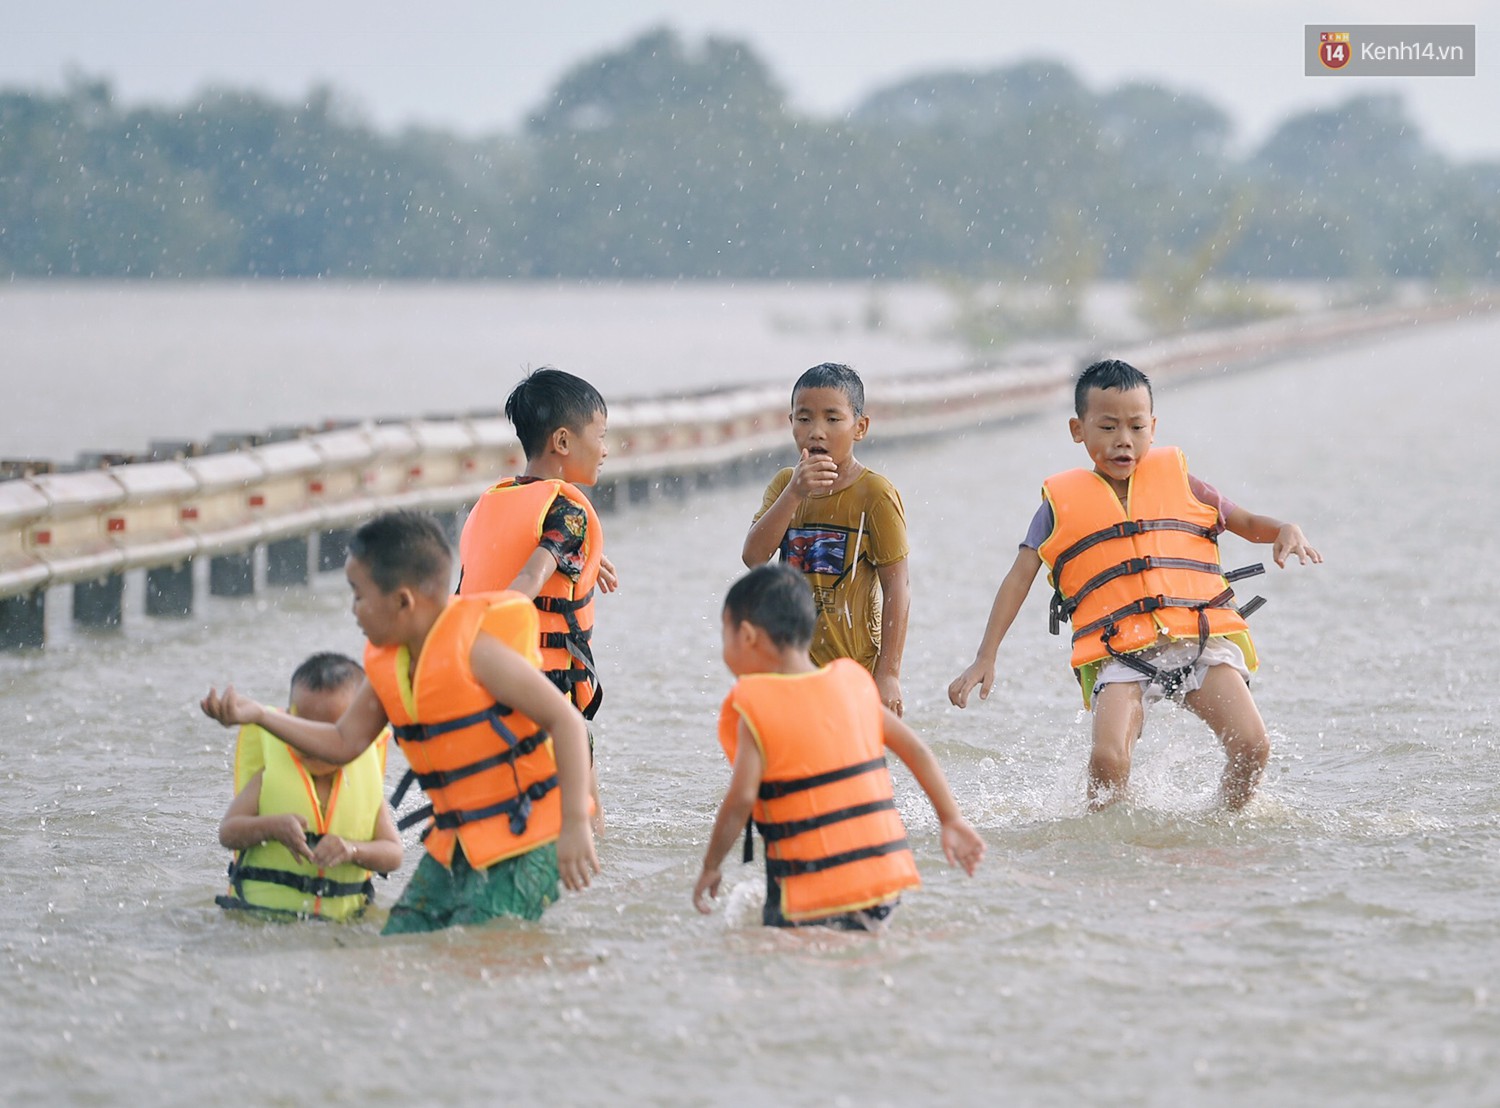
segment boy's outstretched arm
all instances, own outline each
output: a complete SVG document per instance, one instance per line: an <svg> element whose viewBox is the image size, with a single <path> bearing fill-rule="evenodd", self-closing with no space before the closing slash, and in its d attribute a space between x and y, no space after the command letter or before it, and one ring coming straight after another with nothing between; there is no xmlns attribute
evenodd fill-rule
<svg viewBox="0 0 1500 1108"><path fill-rule="evenodd" d="M557 557L550 551L540 545L531 553L526 562L507 588L521 593L534 600L558 567Z"/></svg>
<svg viewBox="0 0 1500 1108"><path fill-rule="evenodd" d="M1301 564L1320 564L1323 560L1322 555L1308 543L1300 527L1293 523L1284 523L1271 517L1252 513L1236 505L1225 519L1225 526L1228 531L1250 542L1272 544L1272 559L1278 567L1284 567L1289 557L1296 556Z"/></svg>
<svg viewBox="0 0 1500 1108"><path fill-rule="evenodd" d="M598 586L601 592L607 594L618 590L619 584L618 573L612 561L606 556L601 554L598 576Z"/></svg>
<svg viewBox="0 0 1500 1108"><path fill-rule="evenodd" d="M985 843L960 812L939 763L925 743L894 713L887 708L884 713L884 738L886 747L894 752L909 769L929 799L940 822L942 848L949 865L960 865L971 877L985 854Z"/></svg>
<svg viewBox="0 0 1500 1108"><path fill-rule="evenodd" d="M1018 551L1014 562L998 589L975 660L948 686L948 695L951 703L960 708L966 707L969 693L979 684L981 699L987 699L995 680L995 662L999 647L1020 609L1042 564L1038 551L1023 546Z"/></svg>
<svg viewBox="0 0 1500 1108"><path fill-rule="evenodd" d="M909 621L910 597L908 559L876 567L882 593L881 639L874 674L883 704L900 716L905 714L900 684L900 674Z"/></svg>
<svg viewBox="0 0 1500 1108"><path fill-rule="evenodd" d="M753 811L764 770L764 760L744 719L739 722L736 754L730 782L720 807L693 894L693 903L700 913L708 914L711 910L710 900L716 898L721 882L721 868L724 858L742 834Z"/></svg>
<svg viewBox="0 0 1500 1108"><path fill-rule="evenodd" d="M557 846L559 873L567 889L582 890L600 870L589 822L590 776L586 726L582 716L559 690L521 655L489 634L479 633L470 652L470 665L477 680L498 700L519 711L549 733L553 741L562 806L562 826Z"/></svg>
<svg viewBox="0 0 1500 1108"><path fill-rule="evenodd" d="M776 553L798 507L810 495L829 492L838 477L837 465L825 454L812 455L804 450L788 482L776 499L751 526L742 549L742 560L747 567L752 568L765 563Z"/></svg>
<svg viewBox="0 0 1500 1108"><path fill-rule="evenodd" d="M336 723L316 722L270 708L241 695L230 684L221 695L213 687L199 705L202 711L225 726L258 725L301 752L331 764L344 765L353 760L376 739L388 722L384 709L369 682L364 680L354 696L349 707Z"/></svg>

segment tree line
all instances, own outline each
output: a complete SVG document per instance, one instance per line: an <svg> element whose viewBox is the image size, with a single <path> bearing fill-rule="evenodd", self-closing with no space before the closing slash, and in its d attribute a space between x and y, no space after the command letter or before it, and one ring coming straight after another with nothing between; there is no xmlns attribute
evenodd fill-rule
<svg viewBox="0 0 1500 1108"><path fill-rule="evenodd" d="M324 88L293 104L242 90L213 90L182 106L121 108L105 82L76 78L62 92L0 91L0 271L14 277L637 278L923 278L941 274L1067 284L1099 277L1162 277L1182 268L1234 278L1425 279L1454 282L1500 277L1500 162L1452 162L1430 146L1394 96L1363 96L1289 117L1254 151L1231 153L1232 120L1204 97L1138 82L1094 93L1062 64L1038 60L981 72L941 72L876 90L848 115L828 120L795 112L771 71L746 43L713 37L695 45L660 29L568 70L515 134L473 140L426 128L380 133Z"/></svg>

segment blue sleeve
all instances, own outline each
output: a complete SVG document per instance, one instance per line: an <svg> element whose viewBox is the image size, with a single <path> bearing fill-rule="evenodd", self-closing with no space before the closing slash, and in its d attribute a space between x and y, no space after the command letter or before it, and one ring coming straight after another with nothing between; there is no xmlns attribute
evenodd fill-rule
<svg viewBox="0 0 1500 1108"><path fill-rule="evenodd" d="M1050 503L1044 497L1032 519L1024 539L1020 542L1021 547L1039 551L1041 546L1052 532L1054 525L1054 518Z"/></svg>

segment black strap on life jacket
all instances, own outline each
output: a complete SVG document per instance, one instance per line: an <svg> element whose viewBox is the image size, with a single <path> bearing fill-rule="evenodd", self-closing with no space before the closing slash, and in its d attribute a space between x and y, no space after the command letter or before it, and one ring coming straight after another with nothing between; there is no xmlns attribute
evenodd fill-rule
<svg viewBox="0 0 1500 1108"><path fill-rule="evenodd" d="M1241 608L1235 608L1233 602L1233 588L1227 588L1209 600L1159 595L1142 597L1074 630L1072 637L1074 642L1095 632L1114 627L1121 620L1131 615L1146 614L1166 608L1179 607L1201 612L1208 608L1234 608L1243 617L1254 612L1265 603L1264 598L1258 596ZM1265 572L1263 565L1258 563L1235 570L1223 575L1226 581L1235 581Z"/></svg>
<svg viewBox="0 0 1500 1108"><path fill-rule="evenodd" d="M814 873L863 860L895 853L909 849L908 839L904 836L898 839L816 859L792 860L766 858L767 875L778 879Z"/></svg>
<svg viewBox="0 0 1500 1108"><path fill-rule="evenodd" d="M539 799L558 783L555 775L522 791L515 762L544 744L548 736L541 728L525 739L519 739L504 721L504 717L513 714L513 709L498 702L483 710L450 720L429 724L392 725L392 732L400 743L418 743L486 721L505 745L499 752L453 769L418 773L410 770L403 776L390 800L391 808L396 811L414 782L429 792L498 766L510 765L518 795L510 800L481 809L435 813L431 803L398 819L398 829L403 831L430 818L434 820L422 838L434 827L450 828L496 815L509 814L512 834L519 835L525 831L533 799Z"/></svg>
<svg viewBox="0 0 1500 1108"><path fill-rule="evenodd" d="M1119 577L1142 573L1151 569L1183 569L1223 576L1228 583L1264 572L1263 564L1242 567L1225 573L1219 564L1192 559L1153 556L1126 559L1100 572L1080 586L1073 595L1064 597L1059 586L1055 588L1049 607L1049 632L1054 635L1060 634L1061 623L1069 621L1085 596ZM1195 535L1217 544L1217 531L1213 528L1177 519L1125 520L1084 536L1061 553L1050 568L1053 582L1061 582L1063 566L1074 557L1103 542L1153 531L1180 531ZM1265 602L1257 597L1241 610L1242 616L1257 609ZM1107 624L1100 623L1096 630Z"/></svg>
<svg viewBox="0 0 1500 1108"><path fill-rule="evenodd" d="M1148 607L1141 607L1139 611L1153 611L1163 607L1180 606L1189 607L1196 611L1198 618L1198 648L1193 658L1184 665L1168 668L1157 666L1141 658L1135 653L1123 653L1115 650L1109 640L1119 631L1112 617L1134 614L1135 604L1125 607L1105 619L1101 639L1110 656L1146 677L1149 683L1160 687L1165 697L1172 698L1177 694L1202 655L1209 637L1208 608L1233 607L1233 588L1227 588L1210 600L1189 604L1179 598L1151 597L1143 600L1157 602ZM1265 600L1257 596L1240 610L1242 615L1259 607ZM1264 572L1263 566L1259 565L1252 568L1257 572ZM1082 629L1074 635L1075 640L1087 630ZM1253 574L1235 571L1243 577Z"/></svg>
<svg viewBox="0 0 1500 1108"><path fill-rule="evenodd" d="M1057 634L1062 621L1070 621L1073 613L1087 596L1107 584L1121 577L1141 574L1154 569L1181 569L1199 572L1218 577L1224 574L1219 563L1187 558L1144 556L1125 560L1100 572L1080 586L1071 596L1065 598L1055 590L1049 615L1051 632Z"/></svg>
<svg viewBox="0 0 1500 1108"><path fill-rule="evenodd" d="M825 826L881 811L894 810L895 806L894 798L886 798L830 812L800 820L756 824L763 839L768 843L796 836Z"/></svg>
<svg viewBox="0 0 1500 1108"><path fill-rule="evenodd" d="M565 648L574 660L574 664L566 668L543 671L558 688L577 705L576 685L586 683L593 688L593 697L581 711L586 719L593 719L602 703L603 689L599 680L591 647L592 628L585 630L579 622L576 613L591 602L595 590L591 587L583 597L571 599L545 596L534 597L534 603L539 611L562 615L568 626L567 632L547 632L542 635L541 644L544 648Z"/></svg>
<svg viewBox="0 0 1500 1108"><path fill-rule="evenodd" d="M876 811L894 809L894 799L887 799L844 809L803 820L759 824L753 819L747 821L742 860L747 863L754 860L753 831L758 827L766 842L778 841L807 831ZM761 801L776 799L885 768L886 758L882 756L870 760L823 773L799 778L762 781L757 795ZM768 868L772 860L768 858Z"/></svg>
<svg viewBox="0 0 1500 1108"><path fill-rule="evenodd" d="M884 768L887 764L884 755L870 760L823 773L800 778L764 781L760 785L758 795L761 800L776 799Z"/></svg>
<svg viewBox="0 0 1500 1108"><path fill-rule="evenodd" d="M1181 531L1212 541L1216 541L1216 533L1213 528L1184 520L1166 518L1162 519L1125 520L1093 532L1079 539L1058 555L1051 568L1053 579L1060 580L1063 567L1075 557L1100 543L1154 531Z"/></svg>
<svg viewBox="0 0 1500 1108"><path fill-rule="evenodd" d="M292 910L268 909L250 903L246 898L243 886L244 881L256 881L278 885L312 897L327 898L363 895L368 903L374 900L373 883L368 877L360 882L337 881L327 877L295 873L278 868L244 865L241 853L236 853L229 863L228 878L236 895L217 897L215 901L223 907L248 908L277 912L284 911L293 916L304 914ZM306 836L308 847L315 847L323 836L309 832Z"/></svg>
<svg viewBox="0 0 1500 1108"><path fill-rule="evenodd" d="M442 829L453 829L472 823L503 815L508 817L511 835L519 836L525 833L534 801L541 799L558 786L558 779L555 774L545 779L534 783L508 800L477 809L451 810L433 813L433 826Z"/></svg>

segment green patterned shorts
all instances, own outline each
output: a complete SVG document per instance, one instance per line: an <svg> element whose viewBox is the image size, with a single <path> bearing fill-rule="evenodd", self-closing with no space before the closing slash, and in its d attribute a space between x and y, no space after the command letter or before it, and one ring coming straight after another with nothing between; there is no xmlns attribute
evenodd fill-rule
<svg viewBox="0 0 1500 1108"><path fill-rule="evenodd" d="M540 918L545 908L558 899L559 875L555 843L549 843L498 863L480 872L471 867L460 848L456 848L450 871L425 852L405 890L391 910L382 934L429 932L454 926L479 924L499 916L534 920Z"/></svg>

